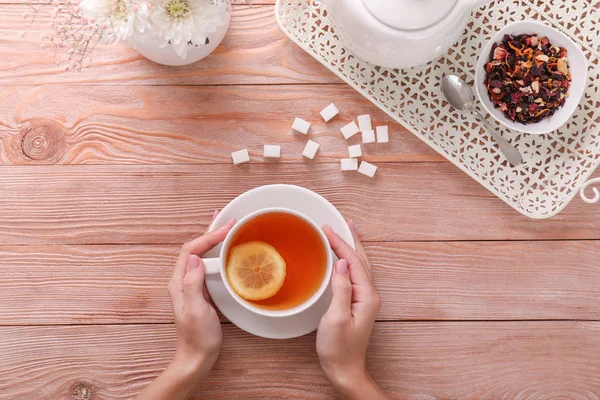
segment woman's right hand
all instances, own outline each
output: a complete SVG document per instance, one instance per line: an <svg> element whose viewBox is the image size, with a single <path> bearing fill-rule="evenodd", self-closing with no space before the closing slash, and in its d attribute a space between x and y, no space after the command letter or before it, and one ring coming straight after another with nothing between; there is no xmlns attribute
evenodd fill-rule
<svg viewBox="0 0 600 400"><path fill-rule="evenodd" d="M349 222L357 249L352 248L328 226L323 227L332 249L340 260L335 265L331 283L333 294L331 305L319 324L317 335L317 351L322 366L330 381L346 399L387 399L370 377L366 368L366 355L370 336L381 301L373 283L371 267L353 224Z"/></svg>

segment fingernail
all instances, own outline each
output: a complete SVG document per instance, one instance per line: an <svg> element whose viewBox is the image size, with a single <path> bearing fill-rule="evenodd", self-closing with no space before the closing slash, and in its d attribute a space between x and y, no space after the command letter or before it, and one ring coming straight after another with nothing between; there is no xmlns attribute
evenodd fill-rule
<svg viewBox="0 0 600 400"><path fill-rule="evenodd" d="M194 270L199 268L199 264L200 260L198 256L194 255L192 255L188 258L187 269L188 270Z"/></svg>
<svg viewBox="0 0 600 400"><path fill-rule="evenodd" d="M336 265L336 274L348 274L348 265L347 260L343 259L341 259Z"/></svg>
<svg viewBox="0 0 600 400"><path fill-rule="evenodd" d="M324 224L322 229L324 230L328 229L329 230L331 229L330 225L326 224Z"/></svg>
<svg viewBox="0 0 600 400"><path fill-rule="evenodd" d="M236 220L235 219L231 219L226 225L219 229L223 230L227 230L231 228L236 222Z"/></svg>
<svg viewBox="0 0 600 400"><path fill-rule="evenodd" d="M211 221L214 221L217 216L219 212L218 210L214 210Z"/></svg>
<svg viewBox="0 0 600 400"><path fill-rule="evenodd" d="M352 220L351 219L347 219L347 222L350 227L355 231L356 231L356 226Z"/></svg>

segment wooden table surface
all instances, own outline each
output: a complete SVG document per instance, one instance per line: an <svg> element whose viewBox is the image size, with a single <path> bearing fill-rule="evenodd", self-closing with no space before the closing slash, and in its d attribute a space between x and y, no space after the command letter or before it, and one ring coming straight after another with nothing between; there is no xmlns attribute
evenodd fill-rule
<svg viewBox="0 0 600 400"><path fill-rule="evenodd" d="M292 183L311 188L329 200L362 231L383 303L372 337L368 363L376 381L395 398L432 399L540 399L557 398L598 399L600 395L600 208L575 199L558 217L538 222L521 216L364 99L284 37L275 21L273 4L234 5L232 26L223 44L208 58L190 67L170 68L150 63L125 46L99 48L92 67L79 73L64 73L48 50L40 50L41 35L50 31L47 17L40 17L22 38L24 5L4 0L0 8L0 345L0 399L130 399L166 366L174 350L175 333L166 287L180 244L205 232L212 213L246 190L269 183ZM223 320L224 344L220 360L207 381L198 389L196 399L327 399L336 397L318 365L314 333L294 340L276 341L254 337ZM339 172L339 161L347 152L337 128L362 113L370 113L377 125L390 124L391 144L367 146L365 159L380 166L375 179ZM313 121L312 135L322 146L314 162L301 159L304 139L290 133L291 121L297 116ZM283 159L278 163L262 161L263 143L283 144ZM341 110L341 117L327 125L317 112L333 100ZM253 162L240 167L231 165L230 152L248 147Z"/></svg>

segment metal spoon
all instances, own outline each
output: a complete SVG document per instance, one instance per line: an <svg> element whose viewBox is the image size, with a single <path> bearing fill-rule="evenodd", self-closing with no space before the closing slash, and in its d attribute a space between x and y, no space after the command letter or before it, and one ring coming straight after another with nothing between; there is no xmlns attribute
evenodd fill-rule
<svg viewBox="0 0 600 400"><path fill-rule="evenodd" d="M483 123L487 131L491 134L498 144L502 152L513 167L522 163L522 156L518 150L511 145L498 133L494 129L479 112L475 109L474 102L474 96L472 91L468 84L456 75L447 75L442 80L442 91L446 99L452 106L458 110L471 112L479 121Z"/></svg>

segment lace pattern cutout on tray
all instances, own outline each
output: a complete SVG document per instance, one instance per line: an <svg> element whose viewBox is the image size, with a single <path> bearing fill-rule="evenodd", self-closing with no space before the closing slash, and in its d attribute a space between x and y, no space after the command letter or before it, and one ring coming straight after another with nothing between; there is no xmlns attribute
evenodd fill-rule
<svg viewBox="0 0 600 400"><path fill-rule="evenodd" d="M519 212L531 218L547 218L557 214L570 202L600 163L600 1L580 0L560 0L549 2L544 0L496 1L473 11L465 32L446 54L423 66L409 69L389 69L372 65L354 56L351 50L342 44L322 5L314 1L298 0L278 0L276 15L282 30L298 45L429 145ZM480 50L494 33L509 23L525 19L538 20L561 30L582 47L589 63L589 76L587 88L581 104L571 120L558 131L547 135L531 135L508 131L491 118L487 120L520 150L526 161L522 166L512 167L507 163L494 142L470 116L453 111L441 97L439 83L443 76L451 73L460 76L473 86L474 72Z"/></svg>

